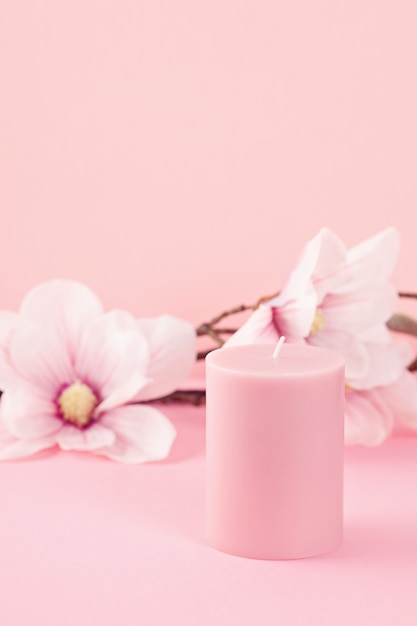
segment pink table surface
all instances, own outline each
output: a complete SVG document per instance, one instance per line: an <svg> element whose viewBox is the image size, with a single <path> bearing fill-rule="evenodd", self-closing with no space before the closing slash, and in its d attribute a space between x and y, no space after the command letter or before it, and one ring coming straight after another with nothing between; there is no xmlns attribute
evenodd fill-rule
<svg viewBox="0 0 417 626"><path fill-rule="evenodd" d="M170 459L162 463L130 467L78 453L46 452L30 460L1 464L0 571L0 623L5 626L163 625L238 626L300 625L307 626L385 626L417 624L417 438L395 437L377 449L354 448L346 451L345 490L345 540L343 546L325 557L298 561L276 562L254 561L228 556L205 545L204 494L205 489L204 408L173 406L164 408L179 430Z"/></svg>

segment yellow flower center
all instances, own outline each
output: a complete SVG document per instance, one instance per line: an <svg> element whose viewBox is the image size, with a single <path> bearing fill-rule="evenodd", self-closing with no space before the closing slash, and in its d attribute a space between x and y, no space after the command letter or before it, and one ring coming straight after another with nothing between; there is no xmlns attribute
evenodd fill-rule
<svg viewBox="0 0 417 626"><path fill-rule="evenodd" d="M97 397L89 386L78 380L64 389L58 398L57 402L60 408L62 418L67 421L79 427L83 427L89 424L92 419L94 411L99 402Z"/></svg>
<svg viewBox="0 0 417 626"><path fill-rule="evenodd" d="M320 309L316 309L314 317L309 333L310 335L315 334L324 329L326 325L326 321L325 317Z"/></svg>

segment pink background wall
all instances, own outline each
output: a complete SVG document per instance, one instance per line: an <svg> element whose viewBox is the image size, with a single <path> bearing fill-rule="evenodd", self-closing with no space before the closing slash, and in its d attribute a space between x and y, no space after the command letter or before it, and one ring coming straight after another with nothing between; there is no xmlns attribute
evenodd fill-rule
<svg viewBox="0 0 417 626"><path fill-rule="evenodd" d="M350 244L388 225L399 226L404 244L395 280L399 287L417 288L416 255L417 74L416 7L414 0L296 0L291 2L219 0L2 0L0 4L0 200L2 239L0 243L0 307L16 307L27 289L41 280L59 276L81 279L98 291L107 306L128 307L141 316L169 312L198 322L226 306L252 301L280 286L303 243L325 224L336 230Z"/></svg>
<svg viewBox="0 0 417 626"><path fill-rule="evenodd" d="M417 72L417 0L0 0L0 308L16 307L27 289L40 281L62 275L90 283L109 307L127 307L141 316L169 312L197 322L230 305L251 301L280 287L303 243L324 225L334 228L350 245L390 224L399 226L404 243L394 282L401 288L417 288ZM7 626L96 624L147 624L271 626L278 624L411 626L416 624L415 565L417 561L415 477L417 473L416 438L395 438L376 450L356 448L347 452L345 542L341 550L321 560L275 563L234 559L210 549L204 544L204 409L166 407L179 432L171 458L164 464L127 467L71 453L2 466L0 621Z"/></svg>

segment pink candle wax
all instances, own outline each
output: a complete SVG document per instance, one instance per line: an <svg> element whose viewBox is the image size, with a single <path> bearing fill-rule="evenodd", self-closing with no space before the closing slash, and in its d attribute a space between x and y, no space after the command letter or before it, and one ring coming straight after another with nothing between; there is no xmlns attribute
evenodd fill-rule
<svg viewBox="0 0 417 626"><path fill-rule="evenodd" d="M260 559L288 559L312 556L329 551L341 542L343 526L343 475L344 361L336 352L304 345L284 344L277 357L273 357L274 345L251 345L215 350L206 358L207 384L207 538L211 546L231 554Z"/></svg>

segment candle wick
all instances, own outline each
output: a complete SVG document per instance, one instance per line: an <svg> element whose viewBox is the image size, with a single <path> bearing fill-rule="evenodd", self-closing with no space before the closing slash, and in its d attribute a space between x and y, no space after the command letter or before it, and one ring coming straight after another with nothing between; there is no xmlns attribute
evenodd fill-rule
<svg viewBox="0 0 417 626"><path fill-rule="evenodd" d="M272 356L274 357L272 358L277 358L284 342L285 341L285 337L283 336L281 336L276 346Z"/></svg>

